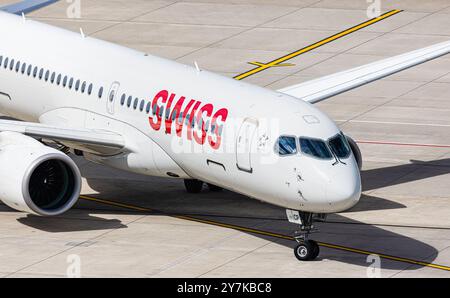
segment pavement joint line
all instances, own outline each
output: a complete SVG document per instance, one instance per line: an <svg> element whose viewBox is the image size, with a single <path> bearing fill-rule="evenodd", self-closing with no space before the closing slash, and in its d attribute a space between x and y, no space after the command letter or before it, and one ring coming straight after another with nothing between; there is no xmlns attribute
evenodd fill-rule
<svg viewBox="0 0 450 298"><path fill-rule="evenodd" d="M269 242L270 243L265 243L255 248L229 260L228 261L213 268L197 276L196 278L202 278L208 274L218 269L222 268L227 265L237 261L238 260L251 254L258 250L263 248L269 245L271 243Z"/></svg>
<svg viewBox="0 0 450 298"><path fill-rule="evenodd" d="M336 40L381 21L399 13L403 10L394 9L387 12L377 17L371 19L333 35L319 41L294 52L288 54L271 61L267 63L255 62L249 62L249 64L256 65L257 67L245 72L238 75L233 78L237 80L241 80L248 77L273 67L282 66L293 66L284 64L287 61L306 53L311 51Z"/></svg>
<svg viewBox="0 0 450 298"><path fill-rule="evenodd" d="M349 121L354 120L375 110L378 108L386 106L396 100L402 98L406 95L425 86L430 83L434 82L446 76L446 74L432 80L419 85L414 88L394 97L387 101L381 104L371 108L363 112L358 114L350 119L346 122L342 123L342 125L346 125ZM419 18L401 26L391 30L374 39L382 37L380 36L385 36L390 33L392 33L422 20L438 13L443 10L450 8L450 5L440 10L425 15ZM359 45L352 48L353 49L362 45ZM366 44L370 41L367 41L362 44ZM348 50L343 53L349 52ZM331 59L332 57L328 58Z"/></svg>
<svg viewBox="0 0 450 298"><path fill-rule="evenodd" d="M399 257L391 255L378 253L370 251L339 245L323 242L317 242L320 246L332 249L354 253L362 255L377 255L384 259L416 265L438 269L450 272L450 266L435 264L430 262L420 261L408 258ZM277 233L276 233L235 225L209 220L202 219L194 217L182 215L173 215L160 212L160 213L174 218L206 224L255 234L291 241L295 241L294 237ZM114 201L96 198L84 195L80 195L80 198L85 200L99 203L107 205L130 209L132 210L144 212L153 212L157 211L148 208L127 204L125 204Z"/></svg>
<svg viewBox="0 0 450 298"><path fill-rule="evenodd" d="M8 273L4 276L1 277L4 278L11 277L14 275L27 269L42 263L50 259L60 255L68 252L77 248L82 248L83 244L90 241L94 241L95 239L99 239L112 232L120 228L112 228L98 235L91 237L88 239L79 242L75 245L54 253L37 261L31 263ZM143 218L148 215L144 215L132 220L127 223L128 225L142 219Z"/></svg>
<svg viewBox="0 0 450 298"><path fill-rule="evenodd" d="M388 31L384 32L377 36L361 43L351 47L341 52L335 53L332 56L325 59L321 61L314 63L311 65L292 74L290 74L281 79L278 79L274 81L267 85L268 86L269 86L287 78L290 77L297 75L306 70L316 66L323 63L326 63L336 57L343 54L348 54L350 51L375 40L382 37L392 33L396 34L395 31L408 26L412 24L428 17L436 13L437 12L430 12L419 18L406 23L400 26L398 26ZM359 54L351 53L353 55L357 55ZM450 7L450 6L445 8L443 9L446 9ZM352 118L353 119L357 117Z"/></svg>
<svg viewBox="0 0 450 298"><path fill-rule="evenodd" d="M339 221L327 220L326 223L348 225L366 225L384 227L404 228L411 229L420 229L443 230L450 230L450 227L442 226L426 226L404 225L400 225L385 223L370 222L366 223L360 222L353 222ZM239 219L256 220L279 221L285 221L285 218L263 217L240 216L219 214L213 214L185 213L182 215L195 217L196 216L214 218L228 218ZM87 210L93 211L107 212L111 210L99 208L91 208L75 207L71 210ZM85 219L74 217L69 218L61 217L55 217L55 219L68 220L77 220L96 221L92 219ZM448 166L432 165L428 165L414 164L416 165L428 167L450 167ZM159 213L153 212L148 215L158 214ZM13 213L11 216L15 216Z"/></svg>
<svg viewBox="0 0 450 298"><path fill-rule="evenodd" d="M246 27L241 31L237 33L215 41L207 45L202 46L194 50L187 53L185 53L175 59L175 61L177 61L188 56L198 52L207 48L210 48L214 46L230 39L258 28L264 25L279 19L290 15L295 13L301 10L312 6L321 2L323 0L319 0L319 1L311 3L310 4L305 6L299 7L285 14L283 14L259 24L250 27Z"/></svg>
<svg viewBox="0 0 450 298"><path fill-rule="evenodd" d="M182 0L176 0L166 5L156 8L153 8L147 11L141 13L135 16L129 18L125 20L119 20L115 23L111 24L110 25L95 31L89 34L86 35L88 36L93 36L98 33L103 32L101 31L107 30L119 25L123 24L123 23L132 21L137 18L141 17L147 14L166 8L175 4L181 1Z"/></svg>

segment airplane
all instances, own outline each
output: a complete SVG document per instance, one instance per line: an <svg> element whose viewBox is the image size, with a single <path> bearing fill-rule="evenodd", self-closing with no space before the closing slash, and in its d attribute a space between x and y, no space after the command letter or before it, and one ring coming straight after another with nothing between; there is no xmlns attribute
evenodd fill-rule
<svg viewBox="0 0 450 298"><path fill-rule="evenodd" d="M77 166L67 153L75 154L93 162L134 173L184 180L186 191L198 194L206 183L212 191L227 189L286 209L287 219L300 227L295 237L298 243L293 252L299 261L315 260L319 254L319 245L309 237L316 221L323 220L327 214L344 211L358 203L361 193L361 152L354 140L342 132L334 122L313 104L449 53L449 41L275 91L202 70L196 64L192 66L181 64L26 18L24 14L56 1L24 1L16 5L9 5L0 12L0 112L12 118L0 120L0 198L3 203L16 210L40 216L57 216L69 210L78 200L81 189L81 175Z"/></svg>

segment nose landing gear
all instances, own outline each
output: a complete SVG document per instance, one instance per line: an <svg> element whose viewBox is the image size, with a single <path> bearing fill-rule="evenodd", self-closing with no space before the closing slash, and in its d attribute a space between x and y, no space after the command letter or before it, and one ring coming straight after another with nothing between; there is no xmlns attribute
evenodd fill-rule
<svg viewBox="0 0 450 298"><path fill-rule="evenodd" d="M308 239L310 234L317 231L317 229L315 229L313 224L316 219L325 220L325 214L319 214L315 216L313 213L296 211L291 210L287 210L287 213L289 221L300 225L300 231L296 231L294 238L299 243L294 249L294 254L296 258L300 261L310 261L316 259L320 253L320 249L318 244L316 241Z"/></svg>
<svg viewBox="0 0 450 298"><path fill-rule="evenodd" d="M319 246L316 241L312 240L307 240L300 242L294 249L294 254L296 258L300 261L308 261L316 259L319 254L320 251Z"/></svg>

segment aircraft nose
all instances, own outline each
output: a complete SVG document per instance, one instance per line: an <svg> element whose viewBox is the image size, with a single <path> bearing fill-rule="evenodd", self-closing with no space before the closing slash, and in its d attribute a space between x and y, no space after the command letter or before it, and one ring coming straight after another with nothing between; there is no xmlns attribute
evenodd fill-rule
<svg viewBox="0 0 450 298"><path fill-rule="evenodd" d="M361 195L361 180L359 170L351 168L352 169L346 168L341 171L331 179L330 183L327 188L327 198L329 202L330 206L332 206L334 212L338 212L346 210L354 206L358 202Z"/></svg>

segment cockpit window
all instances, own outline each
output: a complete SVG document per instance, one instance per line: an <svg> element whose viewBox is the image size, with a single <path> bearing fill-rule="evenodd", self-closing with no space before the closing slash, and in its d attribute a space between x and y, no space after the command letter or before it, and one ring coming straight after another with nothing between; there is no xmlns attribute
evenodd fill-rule
<svg viewBox="0 0 450 298"><path fill-rule="evenodd" d="M300 146L301 150L304 154L312 156L316 158L323 159L328 159L332 158L332 155L324 141L316 139L302 137L298 140L300 140Z"/></svg>
<svg viewBox="0 0 450 298"><path fill-rule="evenodd" d="M350 148L347 141L343 135L341 133L332 138L328 141L330 147L334 154L339 158L346 158L350 156L351 149Z"/></svg>
<svg viewBox="0 0 450 298"><path fill-rule="evenodd" d="M296 139L295 137L287 136L282 136L278 138L275 148L275 151L281 156L292 155L297 153L297 148Z"/></svg>

